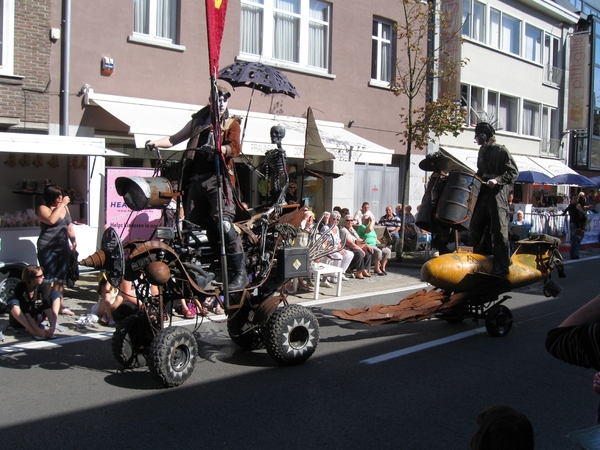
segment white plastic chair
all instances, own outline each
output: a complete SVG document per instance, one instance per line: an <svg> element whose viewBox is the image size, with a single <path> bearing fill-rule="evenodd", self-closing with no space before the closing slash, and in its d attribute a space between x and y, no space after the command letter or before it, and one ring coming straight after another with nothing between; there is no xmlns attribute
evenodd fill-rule
<svg viewBox="0 0 600 450"><path fill-rule="evenodd" d="M421 231L421 229L414 224L410 224L413 230L416 237L415 252L422 251L425 253L425 258L429 259L430 255L431 245L431 241L432 237L430 233L426 233Z"/></svg>

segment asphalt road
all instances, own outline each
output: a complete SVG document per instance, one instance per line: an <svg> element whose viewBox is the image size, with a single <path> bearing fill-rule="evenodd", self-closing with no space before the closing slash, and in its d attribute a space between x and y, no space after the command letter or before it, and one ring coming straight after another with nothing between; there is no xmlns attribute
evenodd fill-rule
<svg viewBox="0 0 600 450"><path fill-rule="evenodd" d="M145 369L122 371L112 356L109 340L88 340L0 355L0 448L86 449L149 448L271 449L330 448L465 449L477 428L476 417L485 408L502 402L513 406L529 416L535 431L537 449L573 449L580 448L565 437L568 432L592 426L599 397L592 392L593 371L568 365L552 358L544 349L545 334L569 314L597 294L600 259L594 258L566 263L567 279L557 280L564 290L556 300L543 297L540 283L511 293L512 299L505 303L514 314L514 326L506 337L493 338L486 334L483 322L464 321L454 325L438 320L371 327L334 318L330 310L376 303L394 304L411 292L309 306L319 316L321 341L313 357L301 366L283 368L276 365L264 351L249 353L238 350L228 337L225 324L205 324L196 332L201 353L193 375L182 387L161 389Z"/></svg>

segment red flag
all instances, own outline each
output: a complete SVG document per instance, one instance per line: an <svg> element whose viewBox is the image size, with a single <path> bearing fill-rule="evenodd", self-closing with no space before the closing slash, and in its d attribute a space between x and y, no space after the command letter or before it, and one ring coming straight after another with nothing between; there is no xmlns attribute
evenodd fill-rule
<svg viewBox="0 0 600 450"><path fill-rule="evenodd" d="M221 44L225 23L225 19L227 7L227 0L206 0L207 35L209 55L209 72L211 77L218 77L219 61Z"/></svg>

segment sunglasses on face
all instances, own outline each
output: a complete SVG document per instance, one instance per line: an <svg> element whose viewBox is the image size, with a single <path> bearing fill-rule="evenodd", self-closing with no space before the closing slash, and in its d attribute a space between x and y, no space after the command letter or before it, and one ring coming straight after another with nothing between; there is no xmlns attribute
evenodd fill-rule
<svg viewBox="0 0 600 450"><path fill-rule="evenodd" d="M231 93L227 92L228 93L219 93L219 99L225 101L229 101L227 100L231 97Z"/></svg>

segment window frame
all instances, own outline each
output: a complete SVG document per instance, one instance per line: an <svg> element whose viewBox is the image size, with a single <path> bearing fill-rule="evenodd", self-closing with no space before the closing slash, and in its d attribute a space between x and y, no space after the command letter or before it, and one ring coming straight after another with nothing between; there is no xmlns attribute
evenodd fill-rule
<svg viewBox="0 0 600 450"><path fill-rule="evenodd" d="M134 1L134 21L132 30L132 34L128 38L128 42L139 43L183 51L185 51L185 46L179 44L180 28L180 16L181 0L169 0L174 3L169 22L173 29L172 36L168 37L160 36L157 30L157 14L160 0L139 0L148 2L148 11L147 15L148 27L147 33L142 31L136 31L136 28L139 28L136 23L135 0Z"/></svg>
<svg viewBox="0 0 600 450"><path fill-rule="evenodd" d="M526 22L524 27L523 52L523 57L527 60L534 63L541 65L543 64L544 55L545 51L546 33L541 29L531 24ZM529 55L527 46L528 44L528 38L530 38L527 31L531 29L537 31L539 36L539 41L536 49L535 45L533 53L537 54L537 58L533 55Z"/></svg>
<svg viewBox="0 0 600 450"><path fill-rule="evenodd" d="M501 10L491 7L489 9L490 13L488 37L489 46L500 50L501 51L517 56L522 56L523 26L523 20L505 13ZM518 41L515 43L511 40L507 48L505 43L507 26L505 27L505 21L512 21L518 25L518 31L516 34ZM498 29L497 32L493 30L494 21L492 16L493 14L497 15L498 20L496 24Z"/></svg>
<svg viewBox="0 0 600 450"><path fill-rule="evenodd" d="M14 74L14 22L15 0L2 0L2 38L0 68L0 75L10 76Z"/></svg>
<svg viewBox="0 0 600 450"><path fill-rule="evenodd" d="M260 38L259 46L262 54L254 53L241 50L247 47L244 41L244 22L240 19L240 47L238 60L259 61L277 67L327 76L331 69L331 61L332 19L333 3L322 0L297 0L300 7L300 13L292 13L276 9L274 0L240 0L240 6L243 16L245 5L262 10L262 17L260 21ZM299 19L298 62L275 57L274 41L275 23L275 13L284 13ZM310 38L311 23L318 23L320 27L325 27L324 39L326 46L323 59L326 67L320 67L309 64ZM327 20L325 21L311 17L311 1L326 5L327 9Z"/></svg>
<svg viewBox="0 0 600 450"><path fill-rule="evenodd" d="M389 87L394 76L395 70L395 41L394 22L388 19L375 16L373 16L372 27L373 29L377 23L377 37L372 33L371 78L370 84L376 86L385 87ZM383 60L382 53L382 48L384 44L389 45L389 57L387 58L389 65L389 79L385 80L382 76L382 69L381 69ZM389 39L385 39L383 36L383 26L389 26ZM373 68L375 67L377 77L373 79ZM376 45L376 53L372 50Z"/></svg>

